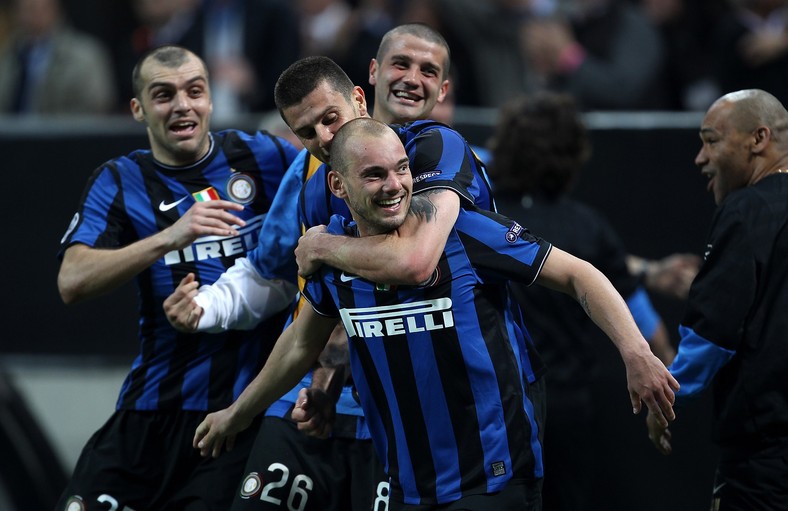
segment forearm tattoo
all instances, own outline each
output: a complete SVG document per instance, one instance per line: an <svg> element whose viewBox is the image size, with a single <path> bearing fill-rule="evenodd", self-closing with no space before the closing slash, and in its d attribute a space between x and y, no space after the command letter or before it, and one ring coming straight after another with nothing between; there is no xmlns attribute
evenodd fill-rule
<svg viewBox="0 0 788 511"><path fill-rule="evenodd" d="M580 303L586 313L589 317L593 317L591 312L590 305L589 301L588 300L587 294L583 294L580 299Z"/></svg>
<svg viewBox="0 0 788 511"><path fill-rule="evenodd" d="M437 193L440 191L425 191L427 192L412 196L409 212L409 215L412 215L429 222L435 219L437 209L434 204L430 201L429 196L433 193Z"/></svg>

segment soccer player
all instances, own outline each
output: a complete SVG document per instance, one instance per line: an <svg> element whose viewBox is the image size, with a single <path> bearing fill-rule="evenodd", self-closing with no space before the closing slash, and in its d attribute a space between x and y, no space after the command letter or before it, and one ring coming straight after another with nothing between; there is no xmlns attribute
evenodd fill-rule
<svg viewBox="0 0 788 511"><path fill-rule="evenodd" d="M307 283L304 292L309 303L280 338L265 368L229 409L209 415L195 432L194 445L205 455L219 456L225 444L248 426L255 416L294 384L313 365L340 317L350 340L352 373L377 451L392 481L390 509L427 509L449 503L448 509L536 509L539 503L529 501L528 483L534 479L533 426L521 343L517 342L508 296L507 280L533 281L572 294L618 347L629 371L641 373L643 384L661 393L660 409L672 420L672 394L679 388L642 338L624 302L606 278L592 266L531 235L514 221L469 205L461 210L431 277L417 286L387 285L324 264ZM327 183L332 195L346 202L355 222L333 216L327 232L355 237L393 236L408 223L419 223L436 215L431 193L414 195L408 155L398 135L389 127L372 119L360 118L347 123L335 134ZM641 405L637 389L632 397L635 410Z"/></svg>
<svg viewBox="0 0 788 511"><path fill-rule="evenodd" d="M193 302L198 284L189 277L165 303L168 316L176 327L189 331L195 328L215 330L230 326L247 327L259 320L264 298L256 295L261 277L297 279L293 251L302 230L297 205L303 182L324 181L326 169L322 165L330 151L330 140L339 125L353 118L369 115L362 88L356 87L334 61L322 57L300 60L279 78L276 99L286 123L304 123L294 116L305 97L325 115L314 124L316 133L324 123L330 127L318 136L303 141L312 154L304 150L286 175L265 223L259 246L247 259L254 267L241 261L214 285L201 287ZM308 478L311 488L302 491L306 498L306 509L369 509L372 501L379 503L387 496L387 479L374 455L362 411L353 397L351 385L331 387L331 382L342 381L342 374L331 371L309 374L303 382L266 411L267 416L289 420L300 389L316 385L340 392L336 418L331 426L324 422L319 427L324 437L331 427L332 443L308 440L296 432L294 423L285 424L280 420L265 419L248 465L242 488L234 502L234 509L265 509L273 506L272 499L288 499L297 474L301 479ZM428 116L436 102L442 100L448 85L449 50L441 35L424 24L405 24L392 29L383 37L377 57L370 62L370 82L376 87L374 115L388 123L403 122ZM455 131L433 122L423 122L400 130L424 161L435 160L449 177L449 169L469 171L474 175L462 178L474 183L477 200L482 207L491 208L489 188L480 163L467 149L467 144ZM312 193L304 192L310 218L305 227L326 223L337 207L349 217L343 200L326 200L327 192L319 189ZM261 475L268 478L279 478L283 484L268 495L262 495ZM288 478L281 471L268 471L274 463L287 469ZM347 463L332 466L324 462L342 457ZM422 167L425 172L436 170L434 164Z"/></svg>
<svg viewBox="0 0 788 511"><path fill-rule="evenodd" d="M80 456L71 481L62 496L57 509L172 509L227 510L255 436L253 430L238 439L239 447L228 459L209 463L194 455L190 441L195 427L209 411L220 409L232 402L260 369L284 321L284 312L248 332L233 330L215 334L182 334L173 329L164 316L161 304L185 275L192 272L211 283L237 258L256 246L259 231L283 175L298 152L293 146L264 132L210 131L212 104L206 65L197 55L177 46L164 46L143 55L133 71L134 97L130 104L133 117L146 126L150 147L106 162L95 171L88 182L79 208L62 240L58 285L63 299L68 304L103 295L136 276L140 302L139 353L121 389L116 411L104 426L91 437ZM267 281L265 290L270 313L285 309L291 300L295 287L284 281Z"/></svg>

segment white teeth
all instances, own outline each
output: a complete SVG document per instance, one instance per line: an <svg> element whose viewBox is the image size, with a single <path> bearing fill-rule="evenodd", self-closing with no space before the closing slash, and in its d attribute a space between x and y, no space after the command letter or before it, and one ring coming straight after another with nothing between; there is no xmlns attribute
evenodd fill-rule
<svg viewBox="0 0 788 511"><path fill-rule="evenodd" d="M405 91L395 91L394 94L396 97L401 98L417 101L420 99L418 96L411 94Z"/></svg>
<svg viewBox="0 0 788 511"><path fill-rule="evenodd" d="M403 198L396 198L398 199L384 200L378 201L378 204L382 206L392 206L400 203L402 199Z"/></svg>

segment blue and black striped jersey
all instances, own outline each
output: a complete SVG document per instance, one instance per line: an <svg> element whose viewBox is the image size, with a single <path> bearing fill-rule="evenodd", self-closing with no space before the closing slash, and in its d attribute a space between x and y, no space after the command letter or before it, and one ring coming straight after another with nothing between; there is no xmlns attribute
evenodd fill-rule
<svg viewBox="0 0 788 511"><path fill-rule="evenodd" d="M476 209L462 209L433 278L426 286L383 286L330 267L323 267L318 277L307 282L304 293L318 314L341 317L350 339L352 372L378 453L392 479L392 497L410 504L447 503L470 494L496 492L513 480L527 480L541 475L541 450L529 395L520 328L507 305L509 279L531 284L538 275L552 245L533 236L515 222L495 213ZM355 225L336 215L328 227L335 234L354 234Z"/></svg>
<svg viewBox="0 0 788 511"><path fill-rule="evenodd" d="M137 276L140 303L139 352L122 387L117 405L119 409L154 410L174 409L197 410L216 410L230 405L258 372L281 330L282 317L274 318L251 331L230 331L219 334L185 334L175 331L165 317L162 305L184 276L192 271L203 285L212 283L238 258L257 246L261 226L284 173L298 152L290 143L264 132L250 133L228 130L212 134L210 152L198 162L187 167L169 167L156 162L149 150L141 150L106 162L93 173L84 192L79 209L61 242L60 256L72 244L82 244L96 248L115 249L148 237L174 224L196 201L222 199L244 204L243 211L235 213L247 222L236 237L203 236L184 249L169 253Z"/></svg>
<svg viewBox="0 0 788 511"><path fill-rule="evenodd" d="M483 210L496 211L495 204L485 166L477 157L467 142L459 133L445 125L434 121L415 121L401 126L392 126L402 140L409 158L414 184L414 194L432 189L441 188L454 190L461 198L461 207L477 207ZM307 228L315 225L326 224L332 214L338 214L350 219L350 213L344 201L333 196L327 186L328 165L323 165L314 172L315 179L311 179L304 185L299 203L302 224ZM533 342L524 325L518 303L509 297L508 305L514 316L521 318L515 323L522 331L517 337L523 339L523 357L529 384L544 374L545 368Z"/></svg>
<svg viewBox="0 0 788 511"><path fill-rule="evenodd" d="M303 149L286 173L265 223L258 246L247 256L264 278L283 278L294 282L297 272L293 252L300 234L313 225L327 224L334 213L350 217L350 213L344 201L333 196L326 185L328 167ZM465 141L455 130L434 121L417 121L401 126L393 126L406 147L414 176L421 176L414 188L418 191L431 188L449 188L456 191L467 205L474 203L486 209L494 209L489 181L484 167ZM282 417L286 416L300 389L309 386L311 378L309 374L299 385L268 409L267 414ZM353 400L348 386L340 398L337 411L342 414L361 415L361 411ZM366 426L357 427L358 438L367 438ZM303 289L303 280L299 279L299 288ZM300 206L296 214L296 202Z"/></svg>

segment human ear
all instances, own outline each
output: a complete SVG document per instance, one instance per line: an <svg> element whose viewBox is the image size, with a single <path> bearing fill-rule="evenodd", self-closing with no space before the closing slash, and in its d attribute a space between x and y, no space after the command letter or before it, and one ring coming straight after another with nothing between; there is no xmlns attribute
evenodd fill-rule
<svg viewBox="0 0 788 511"><path fill-rule="evenodd" d="M144 122L145 118L144 117L144 112L142 106L140 102L137 98L132 98L130 101L130 109L134 119L138 122Z"/></svg>
<svg viewBox="0 0 788 511"><path fill-rule="evenodd" d="M341 174L333 170L328 172L327 180L331 193L338 198L343 199L347 196L344 186L344 183Z"/></svg>

